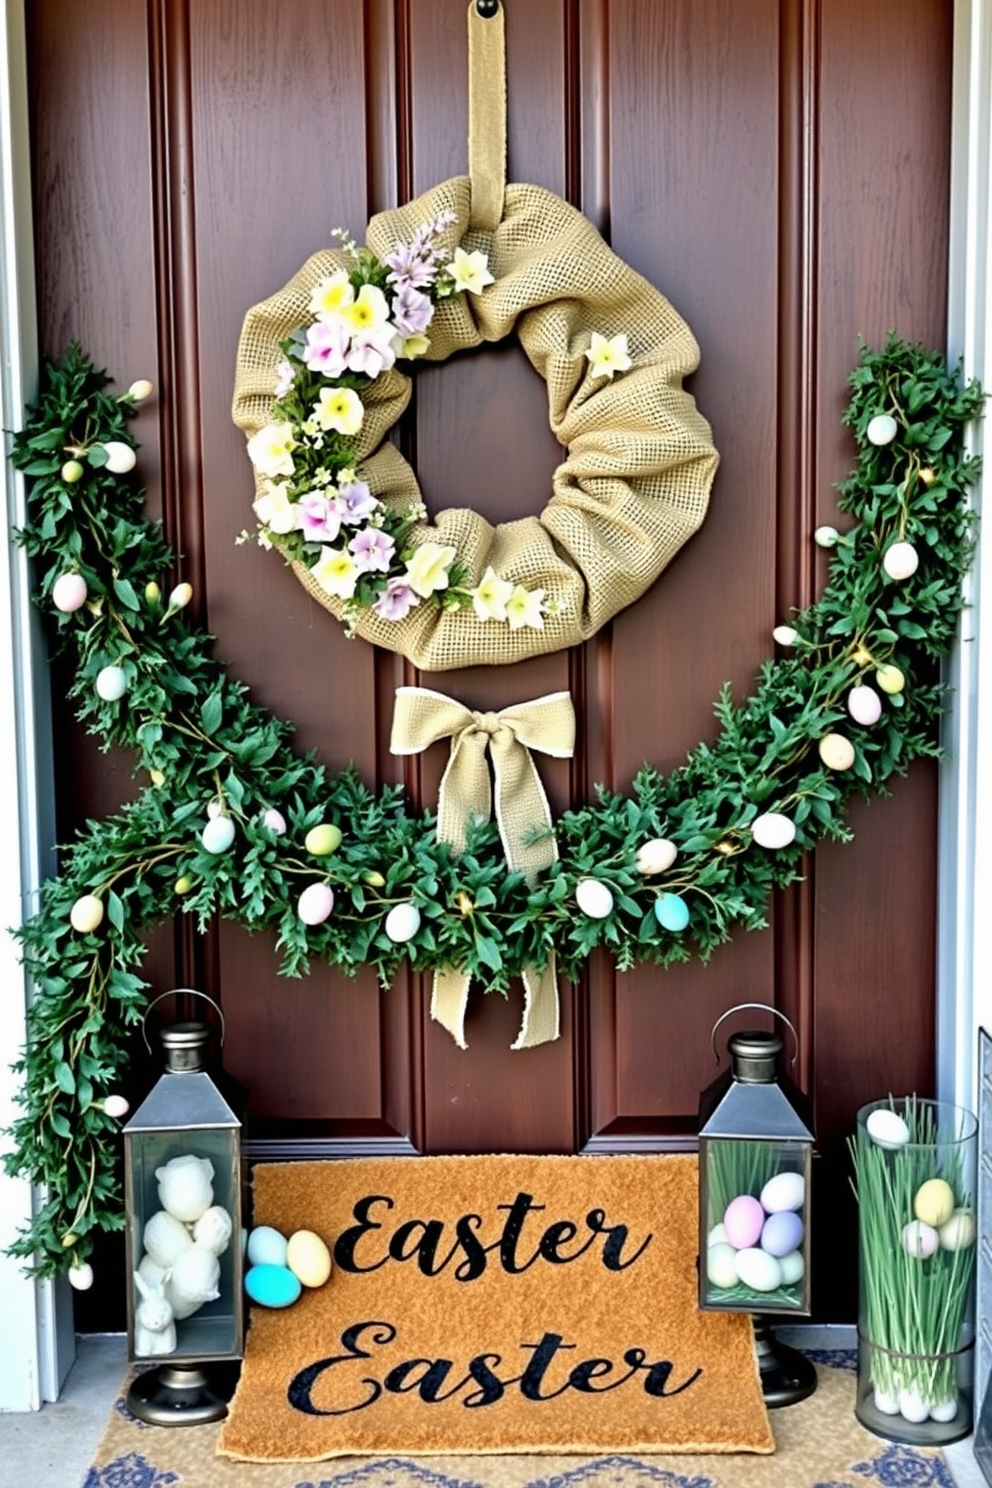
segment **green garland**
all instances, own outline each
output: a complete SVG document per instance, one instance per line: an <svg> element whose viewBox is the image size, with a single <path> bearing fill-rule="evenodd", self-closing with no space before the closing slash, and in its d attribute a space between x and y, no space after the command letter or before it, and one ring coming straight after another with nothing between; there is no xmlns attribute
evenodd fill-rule
<svg viewBox="0 0 992 1488"><path fill-rule="evenodd" d="M315 956L348 972L372 964L385 985L403 960L419 971L453 964L503 995L523 966L545 964L554 949L563 974L574 981L592 949L607 946L620 968L706 958L739 927L762 928L771 890L798 878L803 854L822 837L850 838L842 813L851 796L879 792L916 757L936 754L935 724L942 702L932 663L952 647L974 535L965 494L979 467L963 450L963 429L982 412L983 392L948 370L941 355L891 339L880 353L863 349L846 415L861 455L839 498L852 523L833 549L829 583L818 603L794 617L784 656L761 667L753 695L737 707L725 688L714 709L721 729L668 778L644 766L627 797L608 793L556 823L561 858L534 887L507 870L495 826L476 825L460 858L435 840L432 816L411 813L398 787L372 793L351 768L338 775L290 751L290 726L259 709L212 655L209 636L186 620L189 586L159 595L175 560L157 525L147 522L130 462L128 427L140 389L110 397L106 378L75 348L48 370L42 395L13 442L12 460L30 481L32 518L19 538L36 562L40 603L79 656L71 693L86 727L109 745L128 748L151 781L130 805L79 832L20 937L37 995L29 1012L21 1116L13 1123L5 1168L46 1188L43 1206L10 1252L31 1260L41 1276L83 1268L96 1231L124 1225L117 1165L120 1119L104 1106L125 1074L128 1034L144 1017L147 989L140 975L145 930L181 909L203 930L217 914L276 934L284 975L303 976ZM873 682L880 667L889 692L874 726L854 724L846 704L852 686ZM334 886L335 911L318 926L307 926L296 911L300 891L321 880ZM600 920L576 911L576 887L590 877L609 887L613 910ZM398 902L416 905L421 919L414 939L396 945L384 931L385 915ZM795 839L777 850L758 845L751 827L769 811L792 821ZM914 545L920 565L904 582L887 578L882 559L894 541ZM660 874L639 870L638 849L661 837L677 847L675 862ZM854 748L849 768L827 768L817 751L824 735L840 732ZM339 827L343 840L329 856L307 852L308 829L325 822ZM228 850L210 851L202 839L210 805L230 822ZM654 907L674 895L691 915L684 932L664 928ZM891 444L871 443L867 426L879 414L892 415L899 429ZM58 580L86 584L86 602L66 613Z"/></svg>

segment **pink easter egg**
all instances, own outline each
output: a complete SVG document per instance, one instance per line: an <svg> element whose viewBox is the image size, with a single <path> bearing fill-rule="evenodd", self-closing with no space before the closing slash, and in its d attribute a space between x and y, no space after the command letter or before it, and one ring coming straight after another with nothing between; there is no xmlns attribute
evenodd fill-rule
<svg viewBox="0 0 992 1488"><path fill-rule="evenodd" d="M723 1219L726 1239L735 1249L740 1250L756 1246L760 1237L765 1219L765 1213L757 1199L749 1195L740 1195L731 1201L726 1210Z"/></svg>

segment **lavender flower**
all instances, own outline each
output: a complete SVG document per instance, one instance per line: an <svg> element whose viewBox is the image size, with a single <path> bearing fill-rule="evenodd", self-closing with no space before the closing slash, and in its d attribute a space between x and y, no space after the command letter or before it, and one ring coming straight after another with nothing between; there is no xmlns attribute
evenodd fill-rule
<svg viewBox="0 0 992 1488"><path fill-rule="evenodd" d="M348 545L358 567L363 572L375 571L388 573L395 548L395 540L383 530L372 527L364 527L352 538Z"/></svg>
<svg viewBox="0 0 992 1488"><path fill-rule="evenodd" d="M393 319L397 330L404 338L423 333L430 325L433 315L433 305L429 297L412 287L405 285L399 288L392 305Z"/></svg>
<svg viewBox="0 0 992 1488"><path fill-rule="evenodd" d="M303 351L303 359L309 370L321 373L330 378L339 378L348 367L348 355L351 337L347 327L340 319L329 322L317 321L307 329L306 344Z"/></svg>
<svg viewBox="0 0 992 1488"><path fill-rule="evenodd" d="M367 483L359 481L339 487L339 499L343 506L342 522L353 527L367 520L379 506L379 502L371 493Z"/></svg>
<svg viewBox="0 0 992 1488"><path fill-rule="evenodd" d="M312 491L303 495L298 502L300 527L307 541L333 543L339 534L346 505L339 497L329 497L324 493Z"/></svg>
<svg viewBox="0 0 992 1488"><path fill-rule="evenodd" d="M402 577L395 577L388 580L386 588L372 606L372 610L382 618L391 621L398 621L406 618L410 610L419 604L419 598Z"/></svg>
<svg viewBox="0 0 992 1488"><path fill-rule="evenodd" d="M393 344L395 329L388 321L384 326L367 329L356 334L352 340L347 359L347 366L351 371L361 373L373 380L395 363L395 352Z"/></svg>

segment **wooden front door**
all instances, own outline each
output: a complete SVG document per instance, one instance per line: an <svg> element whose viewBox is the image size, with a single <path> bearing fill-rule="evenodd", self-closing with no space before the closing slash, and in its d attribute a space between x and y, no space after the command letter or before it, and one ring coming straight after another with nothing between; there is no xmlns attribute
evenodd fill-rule
<svg viewBox="0 0 992 1488"><path fill-rule="evenodd" d="M854 460L839 419L860 336L877 343L890 331L937 346L944 341L952 7L935 0L507 0L510 179L541 183L575 203L690 322L703 354L692 388L723 456L706 524L650 593L580 650L504 668L423 677L395 656L347 639L274 556L234 541L251 520L252 473L229 415L237 340L245 309L278 289L339 225L361 238L368 217L466 169L467 106L465 0L27 0L41 346L57 356L74 337L122 383L149 376L159 396L137 424L143 476L221 655L262 704L297 723L297 742L337 770L353 759L369 782L403 781L416 804L432 804L446 747L403 763L387 750L395 687L419 680L485 709L569 688L580 716L575 760L540 765L555 810L588 800L597 782L625 791L642 760L669 770L715 729L711 707L724 680L744 697L777 623L816 594L824 569L809 533L835 514L833 487ZM181 922L154 935L149 963L154 990L198 985L221 1001L227 1020L226 1066L251 1090L253 1151L274 1154L641 1151L691 1146L699 1090L713 1077L710 1026L735 1001L774 1002L798 1028L801 1081L816 1099L821 1215L846 1202L844 1142L859 1103L889 1091L932 1090L934 1040L935 777L917 765L892 800L853 810L854 845L819 850L801 885L774 901L769 931L740 937L706 965L618 974L607 957L594 957L582 985L565 988L561 1040L533 1051L511 1052L520 1003L474 994L463 1052L427 1018L427 989L410 976L380 994L370 973L352 982L321 968L303 982L279 979L274 947L225 923L201 941ZM544 387L515 343L420 371L403 435L430 507L470 505L495 521L541 510L560 451L548 429ZM134 791L129 760L98 753L56 701L60 838ZM854 1316L850 1205L837 1230L822 1224L814 1292L818 1318Z"/></svg>

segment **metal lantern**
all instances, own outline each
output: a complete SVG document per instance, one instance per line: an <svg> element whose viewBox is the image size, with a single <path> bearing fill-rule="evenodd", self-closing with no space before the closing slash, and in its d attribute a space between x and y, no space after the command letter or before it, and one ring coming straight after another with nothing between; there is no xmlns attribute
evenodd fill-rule
<svg viewBox="0 0 992 1488"><path fill-rule="evenodd" d="M807 1318L810 1310L810 1187L813 1134L810 1101L777 1066L784 1042L776 1032L747 1031L733 1034L728 1043L730 1066L703 1093L700 1103L699 1156L700 1245L699 1300L701 1309L757 1313L755 1331L764 1397L769 1406L791 1404L809 1395L815 1387L815 1368L800 1354L777 1343L767 1317ZM732 1013L759 1008L782 1018L791 1030L798 1053L798 1039L787 1017L765 1004L745 1003L726 1011L712 1028L711 1045L717 1065L716 1030Z"/></svg>
<svg viewBox="0 0 992 1488"><path fill-rule="evenodd" d="M240 1121L203 1066L211 1029L203 1022L176 1022L159 1030L165 1053L165 1072L123 1130L124 1142L129 1360L159 1366L135 1377L126 1402L131 1413L155 1425L195 1425L225 1416L243 1350L242 1243ZM206 997L189 988L162 995Z"/></svg>

